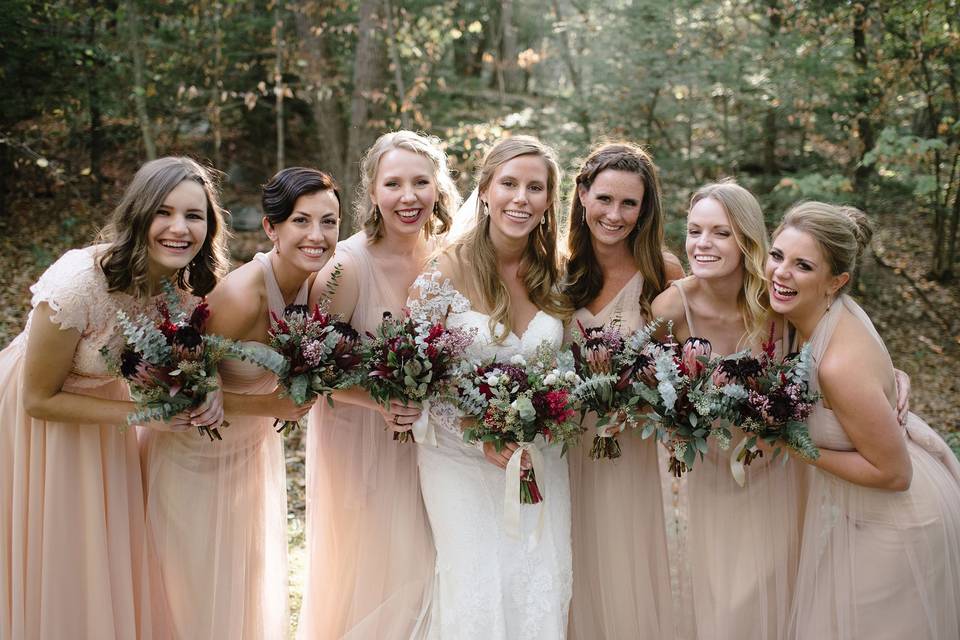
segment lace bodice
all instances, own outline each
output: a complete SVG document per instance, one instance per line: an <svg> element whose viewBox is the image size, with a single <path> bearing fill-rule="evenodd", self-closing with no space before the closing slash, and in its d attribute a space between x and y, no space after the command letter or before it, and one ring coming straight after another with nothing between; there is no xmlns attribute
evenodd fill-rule
<svg viewBox="0 0 960 640"><path fill-rule="evenodd" d="M81 338L74 355L73 367L64 384L65 388L94 388L114 380L108 372L100 349L109 344L116 334L116 313L121 309L131 316L155 313L155 298L139 299L122 292L108 292L106 279L96 260L103 245L68 251L46 270L30 289L32 293L31 305L34 309L41 303L46 302L52 310L51 319L63 329L74 329L80 332ZM27 322L27 334L33 315L32 310Z"/></svg>
<svg viewBox="0 0 960 640"><path fill-rule="evenodd" d="M563 327L561 320L539 310L521 335L511 332L499 343L494 340L490 328L490 316L473 309L469 300L453 287L448 278L441 280L441 274L435 270L420 275L413 285L419 292L419 296L409 301L408 306L413 317L423 317L433 320L445 320L447 326L475 330L475 339L466 352L467 358L478 360L507 360L515 355L532 357L544 341L557 350L562 343ZM496 333L502 332L504 326L498 323L494 329Z"/></svg>

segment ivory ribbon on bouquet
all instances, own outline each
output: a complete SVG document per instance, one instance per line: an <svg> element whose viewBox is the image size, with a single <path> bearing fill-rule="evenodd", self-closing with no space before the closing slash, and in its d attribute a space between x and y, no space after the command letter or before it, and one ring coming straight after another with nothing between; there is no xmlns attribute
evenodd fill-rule
<svg viewBox="0 0 960 640"><path fill-rule="evenodd" d="M544 460L541 451L531 442L519 443L519 445L512 455L506 467L505 497L504 504L504 525L507 535L515 539L520 539L521 510L522 506L520 490L521 478L523 471L521 467L522 455L525 450L529 452L532 465L532 469L543 499L539 505L540 509L537 526L533 534L533 541L538 542L543 528L544 516L544 507L543 502L547 494L541 489L546 478L544 470Z"/></svg>
<svg viewBox="0 0 960 640"><path fill-rule="evenodd" d="M438 446L434 427L430 417L430 399L425 399L422 404L422 410L416 421L411 425L411 429L415 442L436 447Z"/></svg>
<svg viewBox="0 0 960 640"><path fill-rule="evenodd" d="M733 450L730 459L730 469L734 479L740 487L744 487L746 479L745 474L745 466L740 458L740 454L744 449L748 439L744 438Z"/></svg>

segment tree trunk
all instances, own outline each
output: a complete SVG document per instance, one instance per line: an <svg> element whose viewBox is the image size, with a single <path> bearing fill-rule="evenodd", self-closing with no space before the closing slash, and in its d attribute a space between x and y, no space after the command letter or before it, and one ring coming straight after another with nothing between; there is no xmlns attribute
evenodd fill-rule
<svg viewBox="0 0 960 640"><path fill-rule="evenodd" d="M96 49L97 25L97 0L90 0L89 7L87 30L87 49L92 52L88 57L86 66L89 116L89 156L92 181L90 195L91 204L99 204L102 197L102 183L103 179L101 165L103 142L100 97L97 79L99 70L99 61Z"/></svg>
<svg viewBox="0 0 960 640"><path fill-rule="evenodd" d="M497 80L500 93L517 93L522 83L522 77L517 63L518 53L516 31L513 21L513 0L501 0L500 33L497 67L498 73Z"/></svg>
<svg viewBox="0 0 960 640"><path fill-rule="evenodd" d="M397 107L403 129L411 129L411 124L406 102L406 88L403 76L401 60L396 43L396 22L400 16L395 16L390 0L383 0L387 35L386 40L391 64L393 71L395 88L397 93Z"/></svg>
<svg viewBox="0 0 960 640"><path fill-rule="evenodd" d="M577 118L584 135L584 143L589 146L592 140L590 115L587 107L588 103L587 95L582 86L582 80L575 63L569 40L567 26L562 26L564 22L563 16L559 0L553 0L552 4L555 20L555 26L554 30L560 43L560 52L568 71L575 95L574 99ZM561 28L555 28L561 24Z"/></svg>
<svg viewBox="0 0 960 640"><path fill-rule="evenodd" d="M346 151L346 129L345 116L338 100L339 90L336 86L336 65L332 63L322 31L326 17L326 11L334 10L325 3L313 3L309 8L295 9L295 22L301 54L307 64L303 72L305 90L300 93L311 102L313 118L317 133L315 155L319 168L329 173L340 182L345 178L344 166ZM349 210L346 206L352 194L344 192L344 214Z"/></svg>
<svg viewBox="0 0 960 640"><path fill-rule="evenodd" d="M157 153L152 130L151 122L146 101L146 89L144 80L145 72L145 64L139 14L135 0L126 0L124 4L128 41L127 45L132 55L134 84L133 89L133 97L147 161L157 158Z"/></svg>
<svg viewBox="0 0 960 640"><path fill-rule="evenodd" d="M777 106L771 103L767 108L764 116L763 153L764 173L767 177L767 187L771 190L776 183L779 172L776 152L777 148L778 129ZM778 37L782 24L782 10L779 4L779 0L767 0L768 24L768 51L772 57L778 49Z"/></svg>
<svg viewBox="0 0 960 640"><path fill-rule="evenodd" d="M213 35L213 62L208 71L211 86L208 104L208 120L210 124L213 141L212 159L217 168L222 168L222 140L221 95L223 91L223 43L222 14L223 6L219 0L214 0L211 4L211 19Z"/></svg>
<svg viewBox="0 0 960 640"><path fill-rule="evenodd" d="M343 177L344 191L352 201L356 187L359 183L359 162L363 153L376 137L378 130L375 122L376 106L370 99L371 92L383 86L383 71L386 67L385 61L386 57L381 35L383 26L381 0L359 0L359 12L358 39L354 58L353 87L350 105L350 123ZM352 218L347 217L341 225L341 235L345 236L353 231Z"/></svg>
<svg viewBox="0 0 960 640"><path fill-rule="evenodd" d="M861 146L857 165L854 174L854 191L861 204L872 173L872 166L864 165L863 158L875 147L875 138L870 113L872 105L871 77L869 70L866 40L867 14L869 7L869 0L854 5L853 38L853 50L854 60L858 73L855 82L856 90L854 101L857 110L856 123Z"/></svg>
<svg viewBox="0 0 960 640"><path fill-rule="evenodd" d="M274 26L275 48L274 85L276 112L276 171L278 172L285 168L285 141L284 118L284 93L285 89L283 83L283 49L284 45L283 34L283 28L282 3L278 0L275 6L275 22Z"/></svg>

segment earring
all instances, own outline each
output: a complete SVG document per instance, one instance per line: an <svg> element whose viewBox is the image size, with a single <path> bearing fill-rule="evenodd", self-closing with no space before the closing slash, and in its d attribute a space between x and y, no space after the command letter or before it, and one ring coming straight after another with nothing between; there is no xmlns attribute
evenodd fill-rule
<svg viewBox="0 0 960 640"><path fill-rule="evenodd" d="M481 200L480 199L481 211L482 215L487 216L489 215L489 212L488 205L485 201Z"/></svg>
<svg viewBox="0 0 960 640"><path fill-rule="evenodd" d="M378 221L382 219L382 214L380 210L378 205L374 205L373 216L373 220Z"/></svg>
<svg viewBox="0 0 960 640"><path fill-rule="evenodd" d="M547 224L547 216L545 212L543 216L541 219L540 225L542 226L546 226Z"/></svg>
<svg viewBox="0 0 960 640"><path fill-rule="evenodd" d="M275 251L276 255L280 255L279 242L274 242L273 246Z"/></svg>

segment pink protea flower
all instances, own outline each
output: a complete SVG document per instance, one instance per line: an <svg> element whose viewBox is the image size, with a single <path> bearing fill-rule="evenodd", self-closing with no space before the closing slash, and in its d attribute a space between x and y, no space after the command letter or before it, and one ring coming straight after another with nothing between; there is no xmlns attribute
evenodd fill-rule
<svg viewBox="0 0 960 640"><path fill-rule="evenodd" d="M683 371L692 377L699 377L705 369L705 364L698 359L702 357L709 359L711 355L712 351L711 343L704 338L690 337L684 343L681 349L681 363Z"/></svg>

